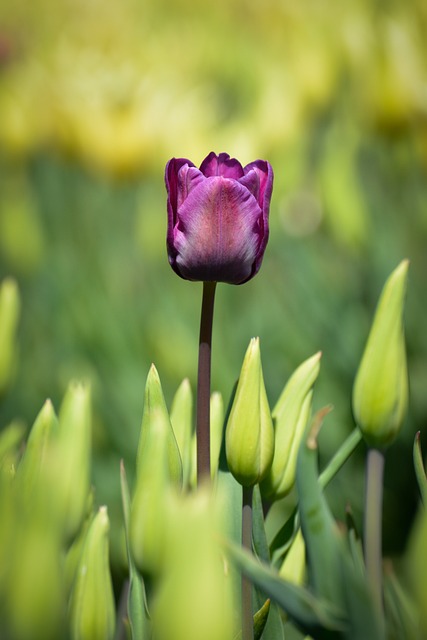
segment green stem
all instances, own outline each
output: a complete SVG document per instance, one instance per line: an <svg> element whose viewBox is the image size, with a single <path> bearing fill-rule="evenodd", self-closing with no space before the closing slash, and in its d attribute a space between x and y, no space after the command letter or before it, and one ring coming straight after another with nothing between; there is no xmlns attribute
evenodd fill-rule
<svg viewBox="0 0 427 640"><path fill-rule="evenodd" d="M324 489L348 459L362 439L362 435L360 430L357 426L347 438L329 462L327 466L319 476L319 484Z"/></svg>
<svg viewBox="0 0 427 640"><path fill-rule="evenodd" d="M197 398L197 418L196 422L197 442L197 474L198 482L203 479L210 480L210 394L211 372L211 352L212 332L214 305L216 282L204 282L202 304L200 327L198 373Z"/></svg>
<svg viewBox="0 0 427 640"><path fill-rule="evenodd" d="M242 599L242 640L253 640L253 622L252 599L252 584L250 580L242 575L242 589L241 593ZM242 498L242 547L252 553L252 513L253 487L243 487Z"/></svg>
<svg viewBox="0 0 427 640"><path fill-rule="evenodd" d="M383 609L382 588L382 507L383 489L384 453L379 450L372 448L368 450L367 459L366 493L365 500L365 513L364 534L365 560L367 573L375 603L379 612L382 613Z"/></svg>

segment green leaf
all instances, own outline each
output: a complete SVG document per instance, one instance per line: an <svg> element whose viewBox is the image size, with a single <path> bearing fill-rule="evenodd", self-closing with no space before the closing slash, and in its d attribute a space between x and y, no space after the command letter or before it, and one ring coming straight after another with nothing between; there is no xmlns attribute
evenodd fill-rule
<svg viewBox="0 0 427 640"><path fill-rule="evenodd" d="M320 428L323 416L319 414L307 431L304 437L299 451L297 465L297 487L299 499L299 510L301 526L307 549L307 560L310 585L317 597L333 602L344 611L343 591L341 585L341 566L340 549L342 541L338 529L327 504L318 481L318 468L317 435Z"/></svg>
<svg viewBox="0 0 427 640"><path fill-rule="evenodd" d="M386 618L389 632L389 637L393 637L396 640L420 640L420 632L418 622L418 613L417 608L409 594L405 592L394 571L391 563L387 563L385 570L384 581L384 595Z"/></svg>
<svg viewBox="0 0 427 640"><path fill-rule="evenodd" d="M344 545L343 539L329 509L318 480L317 447L317 437L323 416L319 414L307 431L299 452L297 468L297 485L300 502L299 507L301 526L307 549L307 559L310 585L318 598L334 603L343 614L347 624L341 637L350 640L380 640L383 636L383 629L374 607L373 600L366 581L360 571L360 567L356 567Z"/></svg>
<svg viewBox="0 0 427 640"><path fill-rule="evenodd" d="M299 527L299 523L298 508L295 508L284 524L277 533L270 545L270 551L272 559L272 564L277 568L279 568L285 555L292 543L295 534Z"/></svg>
<svg viewBox="0 0 427 640"><path fill-rule="evenodd" d="M269 617L270 607L271 609L271 603L270 599L267 599L258 611L254 615L253 619L254 625L254 640L260 640L263 636L263 640L267 637L262 635L264 631L266 623ZM238 631L240 632L234 637L234 640L242 640L242 631ZM279 636L275 636L275 640L279 640Z"/></svg>
<svg viewBox="0 0 427 640"><path fill-rule="evenodd" d="M227 543L227 549L232 559L245 575L249 578L281 607L304 632L316 638L323 639L340 637L339 632L343 631L345 624L342 614L334 604L317 598L307 590L281 579L274 570L261 563L252 556L237 546Z"/></svg>
<svg viewBox="0 0 427 640"><path fill-rule="evenodd" d="M421 495L422 500L424 505L427 505L427 478L424 466L422 453L421 449L420 438L420 432L418 431L415 437L413 451L413 456L415 472Z"/></svg>
<svg viewBox="0 0 427 640"><path fill-rule="evenodd" d="M130 550L129 537L130 497L125 468L122 460L120 467L121 490L125 533L129 570L128 614L132 640L147 640L151 635L150 630L150 623L146 600L145 587L142 579L137 570Z"/></svg>

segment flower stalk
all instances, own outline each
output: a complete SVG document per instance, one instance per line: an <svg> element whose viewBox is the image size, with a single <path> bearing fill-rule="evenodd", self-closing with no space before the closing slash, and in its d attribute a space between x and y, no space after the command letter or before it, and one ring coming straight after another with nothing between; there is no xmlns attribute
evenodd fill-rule
<svg viewBox="0 0 427 640"><path fill-rule="evenodd" d="M249 578L242 574L241 596L242 608L242 640L253 640L254 636L253 627L252 594L252 584ZM252 525L253 519L252 514L253 486L247 487L243 486L242 497L242 548L247 550L252 554Z"/></svg>
<svg viewBox="0 0 427 640"><path fill-rule="evenodd" d="M208 480L210 477L210 396L211 374L211 352L214 305L216 282L210 282L208 281L203 283L203 292L200 327L197 396L197 417L196 422L197 444L197 476L199 484L202 479Z"/></svg>
<svg viewBox="0 0 427 640"><path fill-rule="evenodd" d="M382 614L383 610L382 587L382 512L383 490L383 477L385 456L383 452L378 449L369 448L367 458L366 494L365 507L365 520L364 524L365 538L365 561L369 583L370 583L372 595L378 612Z"/></svg>

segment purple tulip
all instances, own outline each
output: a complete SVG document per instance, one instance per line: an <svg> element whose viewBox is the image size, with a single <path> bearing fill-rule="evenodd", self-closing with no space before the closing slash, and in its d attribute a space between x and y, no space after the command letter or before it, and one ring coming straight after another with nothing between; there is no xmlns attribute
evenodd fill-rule
<svg viewBox="0 0 427 640"><path fill-rule="evenodd" d="M172 158L166 166L165 179L168 196L167 204L168 216L167 247L170 264L176 273L184 279L196 281L211 281L241 284L252 278L260 268L269 235L268 218L273 182L273 169L267 161L257 160L243 167L239 161L224 153L217 155L211 152L202 163L199 170L192 162L184 158Z"/></svg>

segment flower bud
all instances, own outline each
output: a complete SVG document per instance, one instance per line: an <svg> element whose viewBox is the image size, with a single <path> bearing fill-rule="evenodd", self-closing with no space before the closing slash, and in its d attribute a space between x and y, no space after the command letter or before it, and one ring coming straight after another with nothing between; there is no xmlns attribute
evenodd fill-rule
<svg viewBox="0 0 427 640"><path fill-rule="evenodd" d="M164 575L161 580L152 607L153 636L158 640L232 640L235 636L233 625L234 604L231 593L231 583L225 571L225 563L221 553L219 532L221 528L218 519L218 511L206 486L202 486L195 493L176 495L169 511L169 525L164 550L166 557L166 566Z"/></svg>
<svg viewBox="0 0 427 640"><path fill-rule="evenodd" d="M56 640L61 634L64 627L65 607L65 598L62 568L62 542L60 532L33 507L32 511L19 509L15 516L13 538L8 548L8 568L6 602L8 623L10 635L6 632L4 637L9 637L18 640Z"/></svg>
<svg viewBox="0 0 427 640"><path fill-rule="evenodd" d="M192 420L193 400L191 387L188 379L184 379L175 394L171 407L170 418L177 443L180 452L182 463L183 483L184 487L188 486L191 473L192 459L192 441L193 425Z"/></svg>
<svg viewBox="0 0 427 640"><path fill-rule="evenodd" d="M216 476L218 470L219 460L223 434L224 422L224 408L222 396L219 392L212 392L210 400L210 452L211 474L212 479Z"/></svg>
<svg viewBox="0 0 427 640"><path fill-rule="evenodd" d="M400 429L407 409L408 391L408 381L403 321L404 302L409 262L405 259L391 274L385 284L379 300L372 325L353 388L353 410L356 421L368 445L379 448L386 447L393 441Z"/></svg>
<svg viewBox="0 0 427 640"><path fill-rule="evenodd" d="M58 433L52 455L52 462L55 466L55 492L57 501L55 506L58 510L64 531L65 537L69 540L74 537L82 523L87 511L87 504L90 492L91 429L91 410L90 391L89 387L81 384L72 383L69 386L60 409Z"/></svg>
<svg viewBox="0 0 427 640"><path fill-rule="evenodd" d="M0 395L9 385L13 377L15 370L17 354L16 334L20 305L19 293L16 282L12 278L7 278L0 284L0 385Z"/></svg>
<svg viewBox="0 0 427 640"><path fill-rule="evenodd" d="M70 603L70 627L72 640L109 640L114 637L115 625L115 605L109 563L109 543L108 539L109 525L109 520L106 507L102 505L94 518L88 530L78 568Z"/></svg>
<svg viewBox="0 0 427 640"><path fill-rule="evenodd" d="M224 153L217 155L211 152L197 169L193 163L184 158L172 158L166 166L165 179L168 198L167 202L168 218L167 244L169 261L175 272L184 279L193 280L226 282L232 284L240 284L252 278L260 268L268 238L268 225L269 209L273 183L273 172L269 163L258 159L243 168L239 161Z"/></svg>
<svg viewBox="0 0 427 640"><path fill-rule="evenodd" d="M271 466L261 486L262 494L271 500L276 500L288 495L295 483L297 455L300 443L311 412L312 394L312 388L317 378L320 368L321 352L318 352L300 365L290 377L272 412L275 430L274 458Z"/></svg>
<svg viewBox="0 0 427 640"><path fill-rule="evenodd" d="M58 420L51 401L47 400L38 415L31 429L23 456L20 462L17 473L20 484L20 488L29 498L40 485L40 476L45 471L44 467L49 464L49 458L51 457L52 437L57 436L58 428Z"/></svg>
<svg viewBox="0 0 427 640"><path fill-rule="evenodd" d="M226 453L229 469L238 482L244 486L252 486L261 481L270 467L274 451L274 436L272 420L263 378L259 342L258 338L253 337L246 352L226 429Z"/></svg>
<svg viewBox="0 0 427 640"><path fill-rule="evenodd" d="M299 529L287 552L279 572L280 577L296 585L301 585L304 583L306 574L306 552L305 543L301 529Z"/></svg>
<svg viewBox="0 0 427 640"><path fill-rule="evenodd" d="M147 378L143 416L138 452L136 484L131 506L129 539L136 566L145 574L156 575L160 573L164 564L164 540L167 528L166 517L171 486L182 486L182 472L181 459L165 403L158 374L153 364Z"/></svg>
<svg viewBox="0 0 427 640"><path fill-rule="evenodd" d="M137 471L141 465L141 461L146 454L146 450L148 446L147 442L155 438L161 438L165 440L167 453L168 467L168 471L171 479L179 484L182 484L182 465L180 453L164 398L160 380L156 367L152 364L147 378L145 390L143 414L137 456ZM155 419L152 418L155 413Z"/></svg>

